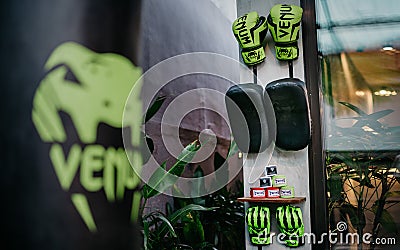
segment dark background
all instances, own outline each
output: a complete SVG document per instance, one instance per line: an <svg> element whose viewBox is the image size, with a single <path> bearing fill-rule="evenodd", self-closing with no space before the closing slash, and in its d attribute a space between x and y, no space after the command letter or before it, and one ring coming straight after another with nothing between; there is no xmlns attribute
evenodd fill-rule
<svg viewBox="0 0 400 250"><path fill-rule="evenodd" d="M135 65L139 64L137 49L140 38L140 1L78 0L24 0L20 1L1 1L0 15L1 95L1 122L0 126L1 144L1 171L0 175L1 191L1 240L0 244L2 249L135 249L140 243L137 237L138 230L129 221L130 203L128 191L123 202L108 203L103 192L86 193L98 228L97 234L89 232L70 200L70 193L62 190L49 158L50 144L42 142L31 120L32 102L37 87L46 73L43 66L51 52L60 44L67 41L75 41L97 52L114 52L129 58ZM95 143L105 145L122 146L120 138L122 134L119 130L105 126L98 128L101 141ZM64 116L64 121L68 134L74 133L69 118ZM71 189L82 189L79 185L78 177L75 178Z"/></svg>

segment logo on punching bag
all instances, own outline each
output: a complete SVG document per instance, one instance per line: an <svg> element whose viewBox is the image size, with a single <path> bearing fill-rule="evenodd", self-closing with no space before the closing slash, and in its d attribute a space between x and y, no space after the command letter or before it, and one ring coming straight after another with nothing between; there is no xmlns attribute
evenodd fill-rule
<svg viewBox="0 0 400 250"><path fill-rule="evenodd" d="M141 69L135 66L126 58L120 55L112 53L97 53L79 44L72 42L60 44L52 53L45 64L45 69L49 71L40 84L35 94L33 102L32 119L41 139L47 143L51 143L51 148L49 154L55 173L63 190L72 192L71 188L74 178L79 177L79 182L83 189L89 192L97 192L103 190L108 201L122 200L126 189L132 190L138 185L140 180L131 167L126 154L132 154L136 164L142 165L142 158L139 150L141 118L133 119L127 125L131 135L130 149L118 148L111 146L96 144L98 137L98 128L100 123L122 130L122 119L126 100L133 86L141 76ZM71 200L89 230L93 232L98 230L92 211L96 207L91 207L85 193L71 193ZM60 113L66 113L71 119L77 137L70 138ZM138 93L134 102L129 102L131 106L126 108L132 114L141 114L142 108ZM140 194L135 191L131 209L131 218L135 219L139 205Z"/></svg>

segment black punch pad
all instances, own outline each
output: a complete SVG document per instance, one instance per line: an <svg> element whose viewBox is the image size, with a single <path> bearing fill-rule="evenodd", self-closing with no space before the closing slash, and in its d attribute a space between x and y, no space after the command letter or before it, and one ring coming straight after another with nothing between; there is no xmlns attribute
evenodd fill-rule
<svg viewBox="0 0 400 250"><path fill-rule="evenodd" d="M232 86L226 93L225 99L230 125L234 139L242 152L249 153L258 153L264 151L271 143L272 136L269 132L269 127L264 105L264 91L262 86L250 83L248 84L243 84Z"/></svg>
<svg viewBox="0 0 400 250"><path fill-rule="evenodd" d="M304 148L309 144L310 136L310 126L308 105L305 84L301 80L294 78L283 78L269 83L266 87L266 94L268 94L273 106L275 112L277 132L276 139L276 146L285 150L300 150Z"/></svg>

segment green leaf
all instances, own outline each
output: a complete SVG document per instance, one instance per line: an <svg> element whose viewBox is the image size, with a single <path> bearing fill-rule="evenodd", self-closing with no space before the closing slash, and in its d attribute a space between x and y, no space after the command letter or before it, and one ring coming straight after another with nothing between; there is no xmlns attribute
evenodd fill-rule
<svg viewBox="0 0 400 250"><path fill-rule="evenodd" d="M227 158L228 158L237 153L238 152L238 148L237 143L233 140L232 140L230 145L230 149L229 147Z"/></svg>
<svg viewBox="0 0 400 250"><path fill-rule="evenodd" d="M382 216L380 222L382 226L387 232L391 233L395 233L397 234L398 232L396 224L394 221L394 220L390 213L385 209L383 209L382 214Z"/></svg>
<svg viewBox="0 0 400 250"><path fill-rule="evenodd" d="M202 206L194 204L190 204L176 211L168 217L168 219L172 225L174 225L191 211L208 211L216 209L216 207L206 208ZM158 235L159 237L163 237L168 231L167 225L163 223L159 228Z"/></svg>
<svg viewBox="0 0 400 250"><path fill-rule="evenodd" d="M175 197L183 197L185 196L181 190L174 184L172 187L172 196Z"/></svg>
<svg viewBox="0 0 400 250"><path fill-rule="evenodd" d="M383 209L382 212L379 222L384 229L388 232L390 233L395 232L397 235L397 228L396 224L393 219L393 218L389 212L385 209ZM378 209L383 207L380 206L381 202L385 202L386 201L376 200L371 208L372 212L375 214L379 213Z"/></svg>
<svg viewBox="0 0 400 250"><path fill-rule="evenodd" d="M159 194L159 193L164 191L168 188L174 185L177 180L179 176L181 176L183 172L185 167L193 158L200 147L200 145L197 140L187 146L178 157L178 158L174 165L167 171L162 167L157 168L150 178L147 184L143 188L143 197L147 199L154 196Z"/></svg>
<svg viewBox="0 0 400 250"><path fill-rule="evenodd" d="M375 188L374 185L373 186L369 178L367 177L366 177L361 180L360 179L359 177L352 177L351 179L361 184L359 185L362 186L367 186L369 188Z"/></svg>
<svg viewBox="0 0 400 250"><path fill-rule="evenodd" d="M173 209L171 204L168 202L166 204L166 214L168 217L171 213L172 214Z"/></svg>
<svg viewBox="0 0 400 250"><path fill-rule="evenodd" d="M331 197L332 202L333 201L337 201L341 199L342 198L343 186L342 179L340 175L336 173L335 173L331 175L331 176L328 180L327 184L328 184Z"/></svg>
<svg viewBox="0 0 400 250"><path fill-rule="evenodd" d="M192 182L192 196L196 196L199 194L204 194L205 192L205 186L204 179L198 179L203 177L204 177L204 173L201 167L202 166L198 166L195 171L194 174L193 178L197 179L195 182ZM205 205L205 198L203 197L197 197L192 199L195 204L201 205Z"/></svg>
<svg viewBox="0 0 400 250"><path fill-rule="evenodd" d="M194 177L197 178L203 177L204 175L204 173L200 165L196 168L196 169L194 173Z"/></svg>
<svg viewBox="0 0 400 250"><path fill-rule="evenodd" d="M383 110L375 112L369 115L368 114L368 119L373 120L371 121L376 121L382 118L383 117L388 115L394 112L394 110L392 109L385 109L387 110Z"/></svg>
<svg viewBox="0 0 400 250"><path fill-rule="evenodd" d="M358 209L352 205L347 203L340 205L340 212L342 213L343 217L344 220L347 217L344 215L348 215L352 224L355 228L364 228L366 223L365 214L363 213L361 218L358 217Z"/></svg>
<svg viewBox="0 0 400 250"><path fill-rule="evenodd" d="M341 164L330 164L332 165L328 165L327 167L330 172L335 173L343 169L345 167Z"/></svg>
<svg viewBox="0 0 400 250"><path fill-rule="evenodd" d="M226 160L226 159L221 156L218 152L215 152L214 157L214 169L215 171L219 169L222 165L223 166Z"/></svg>
<svg viewBox="0 0 400 250"><path fill-rule="evenodd" d="M155 218L151 221L154 222L156 222L157 219L163 222L163 226L164 224L166 229L170 232L173 237L177 237L177 235L174 229L174 228L171 223L168 219L168 218L163 215L163 214L159 212L156 212L151 215Z"/></svg>
<svg viewBox="0 0 400 250"><path fill-rule="evenodd" d="M149 238L150 232L149 227L149 223L147 221L143 220L143 229L144 229L143 231L145 239L145 240Z"/></svg>
<svg viewBox="0 0 400 250"><path fill-rule="evenodd" d="M349 108L354 111L361 116L367 115L366 113L359 108L355 106L354 105L347 102L340 101L339 103Z"/></svg>
<svg viewBox="0 0 400 250"><path fill-rule="evenodd" d="M220 187L225 186L229 181L229 169L227 160L221 156L218 152L215 152L214 155L214 171L215 171L219 170L217 175L215 175L216 179L215 177L216 182L217 183L214 183Z"/></svg>
<svg viewBox="0 0 400 250"><path fill-rule="evenodd" d="M182 220L184 224L183 227L183 233L185 240L189 245L194 246L198 245L205 241L204 232L204 228L199 218L197 213L192 211L188 213L187 213Z"/></svg>
<svg viewBox="0 0 400 250"><path fill-rule="evenodd" d="M166 169L165 171L166 166L166 162L164 161L156 170L150 178L149 181L150 184L152 180L153 180L159 176L161 178L164 172L165 173L166 173ZM147 184L146 183L143 187L142 192L142 196L146 199L147 199L159 193L157 193L153 194L153 188Z"/></svg>
<svg viewBox="0 0 400 250"><path fill-rule="evenodd" d="M159 246L160 242L165 242L165 239L162 239L157 236L158 225L160 224L164 226L166 230L166 233L170 232L170 237L168 237L168 240L175 240L178 236L176 233L174 228L171 223L164 214L158 211L155 211L150 213L143 217L144 233L144 243L145 249L160 249Z"/></svg>
<svg viewBox="0 0 400 250"><path fill-rule="evenodd" d="M391 192L387 192L386 195L386 199L392 197L400 197L400 191L389 191Z"/></svg>
<svg viewBox="0 0 400 250"><path fill-rule="evenodd" d="M190 246L185 244L179 243L181 244L177 244L176 246L177 247L172 250L179 250L177 249L182 250L188 249L189 250L193 250L193 247Z"/></svg>
<svg viewBox="0 0 400 250"><path fill-rule="evenodd" d="M145 123L151 119L157 112L161 107L166 98L165 96L159 96L161 97L157 97L153 104L150 107L147 111L145 115L144 121Z"/></svg>
<svg viewBox="0 0 400 250"><path fill-rule="evenodd" d="M147 135L145 135L145 140L151 154L152 153L154 152L154 143L152 139L152 138Z"/></svg>

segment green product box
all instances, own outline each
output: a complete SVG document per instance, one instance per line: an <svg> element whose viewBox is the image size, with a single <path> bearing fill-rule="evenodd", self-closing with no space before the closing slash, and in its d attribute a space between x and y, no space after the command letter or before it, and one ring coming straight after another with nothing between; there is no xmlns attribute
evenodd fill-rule
<svg viewBox="0 0 400 250"><path fill-rule="evenodd" d="M273 187L282 187L287 185L286 176L284 175L276 175L272 176L272 183Z"/></svg>
<svg viewBox="0 0 400 250"><path fill-rule="evenodd" d="M281 198L293 198L295 195L294 187L292 186L282 186L280 190L280 194Z"/></svg>

